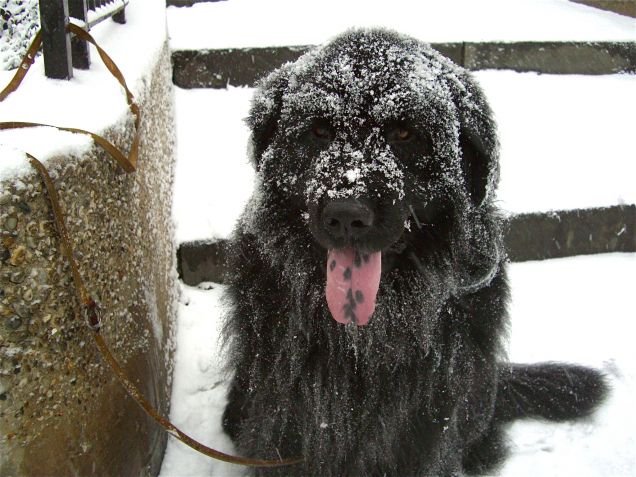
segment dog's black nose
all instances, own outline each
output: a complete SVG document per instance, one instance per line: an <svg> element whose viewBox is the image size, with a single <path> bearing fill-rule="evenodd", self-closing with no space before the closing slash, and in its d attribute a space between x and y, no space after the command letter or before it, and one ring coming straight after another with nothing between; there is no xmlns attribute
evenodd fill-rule
<svg viewBox="0 0 636 477"><path fill-rule="evenodd" d="M366 234L373 224L374 218L373 210L368 206L355 199L340 199L328 202L325 206L322 213L324 226L326 230L332 237L337 239L346 238L358 238Z"/></svg>

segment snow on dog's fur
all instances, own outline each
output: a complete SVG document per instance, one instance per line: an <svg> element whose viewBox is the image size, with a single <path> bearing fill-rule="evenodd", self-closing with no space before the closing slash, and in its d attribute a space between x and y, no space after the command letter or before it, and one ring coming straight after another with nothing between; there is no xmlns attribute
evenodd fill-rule
<svg viewBox="0 0 636 477"><path fill-rule="evenodd" d="M251 152L257 172L257 187L233 239L226 333L232 379L223 426L244 456L266 458L304 456L304 463L289 467L257 470L258 475L373 476L452 475L460 472L491 472L505 456L503 426L513 418L535 417L559 420L588 415L606 392L602 377L595 371L566 364L514 365L506 363L501 342L505 328L508 291L505 275L501 220L492 198L498 175L498 149L494 122L485 98L470 74L419 41L382 30L353 30L275 71L260 83L247 121L252 131Z"/></svg>

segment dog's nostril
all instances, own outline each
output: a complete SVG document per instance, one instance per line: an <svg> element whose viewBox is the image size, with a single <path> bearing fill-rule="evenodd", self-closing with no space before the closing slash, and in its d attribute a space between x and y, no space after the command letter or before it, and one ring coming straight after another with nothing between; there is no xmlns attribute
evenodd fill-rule
<svg viewBox="0 0 636 477"><path fill-rule="evenodd" d="M363 221L359 220L354 220L351 224L352 228L363 228L367 226L367 225L364 224Z"/></svg>

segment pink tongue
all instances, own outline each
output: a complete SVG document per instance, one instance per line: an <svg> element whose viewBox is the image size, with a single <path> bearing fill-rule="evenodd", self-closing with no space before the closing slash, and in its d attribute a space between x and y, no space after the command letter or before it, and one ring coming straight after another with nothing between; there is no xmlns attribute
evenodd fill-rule
<svg viewBox="0 0 636 477"><path fill-rule="evenodd" d="M377 293L380 281L381 267L381 252L375 252L367 254L362 254L351 248L339 250L332 250L328 251L327 270L326 297L329 309L334 319L340 323L346 324L352 322L360 326L367 324L374 311Z"/></svg>

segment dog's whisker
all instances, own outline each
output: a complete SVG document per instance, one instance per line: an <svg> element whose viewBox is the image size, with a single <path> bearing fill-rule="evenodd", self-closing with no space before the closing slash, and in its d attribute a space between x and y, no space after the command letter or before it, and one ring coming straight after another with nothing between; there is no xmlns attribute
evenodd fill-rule
<svg viewBox="0 0 636 477"><path fill-rule="evenodd" d="M416 225L417 226L419 230L421 230L423 226L414 210L413 206L409 204L408 206L412 216L414 218Z"/></svg>
<svg viewBox="0 0 636 477"><path fill-rule="evenodd" d="M414 264L418 270L418 271L422 272L424 269L424 267L421 262L419 258L415 253L416 252L410 252L408 255L410 259Z"/></svg>

